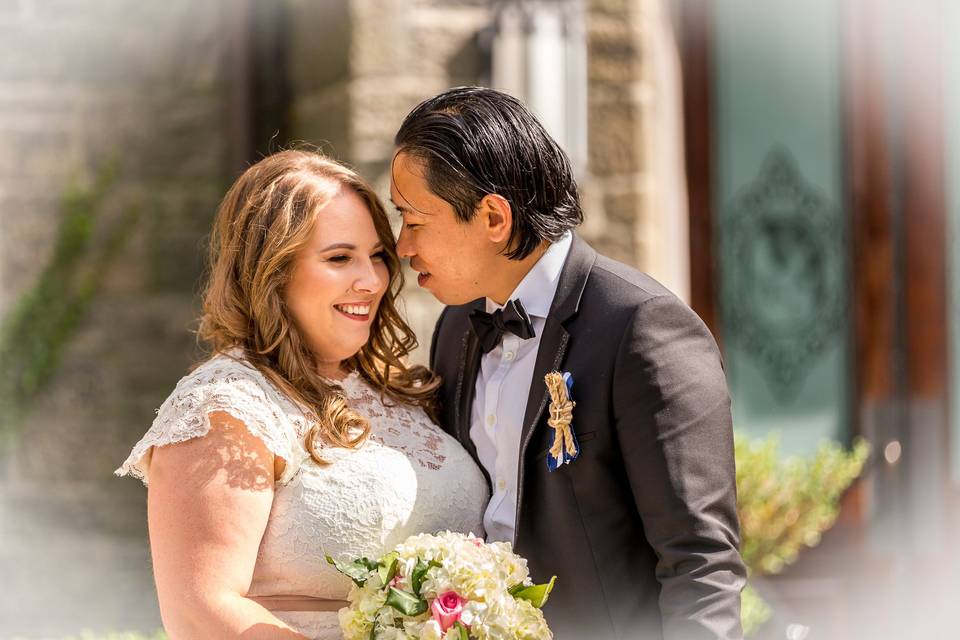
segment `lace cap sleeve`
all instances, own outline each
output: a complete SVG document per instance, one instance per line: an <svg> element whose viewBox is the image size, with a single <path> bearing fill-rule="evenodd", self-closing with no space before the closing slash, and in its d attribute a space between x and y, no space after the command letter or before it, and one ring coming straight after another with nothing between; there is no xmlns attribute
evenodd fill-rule
<svg viewBox="0 0 960 640"><path fill-rule="evenodd" d="M177 443L206 435L211 427L209 415L214 412L223 411L243 422L250 433L261 440L273 454L285 460L284 472L278 483L286 484L293 478L305 458L309 456L300 440L306 421L300 416L297 420L283 404L283 399L261 373L246 363L224 356L218 356L205 363L180 381L174 391L159 408L157 416L144 436L134 447L126 461L115 472L117 476L131 475L140 479L147 485L153 447Z"/></svg>

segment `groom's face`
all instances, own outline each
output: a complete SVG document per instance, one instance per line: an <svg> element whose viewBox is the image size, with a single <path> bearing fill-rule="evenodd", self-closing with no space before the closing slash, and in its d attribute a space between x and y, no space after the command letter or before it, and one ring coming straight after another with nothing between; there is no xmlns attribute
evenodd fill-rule
<svg viewBox="0 0 960 640"><path fill-rule="evenodd" d="M391 199L403 220L396 250L400 256L409 258L412 269L418 272L418 284L429 291L444 304L462 304L487 295L483 285L483 275L497 253L496 247L490 243L484 231L482 216L478 215L468 222L463 222L457 218L452 205L431 192L424 177L425 171L421 162L405 153L397 153L393 160L391 175Z"/></svg>

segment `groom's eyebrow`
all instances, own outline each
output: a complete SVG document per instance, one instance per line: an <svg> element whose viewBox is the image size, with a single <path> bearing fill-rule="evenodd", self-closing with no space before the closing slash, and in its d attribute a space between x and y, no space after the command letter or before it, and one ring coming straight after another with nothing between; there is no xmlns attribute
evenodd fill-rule
<svg viewBox="0 0 960 640"><path fill-rule="evenodd" d="M422 216L426 216L430 215L429 213L418 209L412 206L404 206L397 204L391 197L390 202L397 211L402 214L405 213Z"/></svg>

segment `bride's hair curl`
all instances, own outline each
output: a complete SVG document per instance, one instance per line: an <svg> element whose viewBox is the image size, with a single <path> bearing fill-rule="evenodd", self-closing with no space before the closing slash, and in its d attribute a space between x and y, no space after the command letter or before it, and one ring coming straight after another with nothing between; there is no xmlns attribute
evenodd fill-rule
<svg viewBox="0 0 960 640"><path fill-rule="evenodd" d="M323 441L342 447L355 448L367 438L370 428L367 420L348 405L340 387L318 374L313 356L284 303L283 292L298 253L307 243L324 206L344 187L352 190L365 202L385 251L389 282L372 324L368 341L346 364L380 392L381 396L403 404L420 406L435 420L439 378L426 367L407 364L404 358L418 345L414 333L397 310L396 299L404 280L387 214L373 189L354 171L315 151L287 150L270 155L248 168L229 189L218 209L209 244L209 261L198 335L217 354L240 348L245 358L282 391L306 408L313 424L305 442L312 457L322 464L317 445Z"/></svg>

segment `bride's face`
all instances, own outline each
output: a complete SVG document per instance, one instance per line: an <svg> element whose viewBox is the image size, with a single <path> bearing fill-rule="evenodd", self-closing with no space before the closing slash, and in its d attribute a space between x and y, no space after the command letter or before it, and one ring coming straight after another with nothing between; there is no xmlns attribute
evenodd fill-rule
<svg viewBox="0 0 960 640"><path fill-rule="evenodd" d="M356 354L369 339L370 329L389 281L388 269L384 259L384 248L378 235L370 212L361 198L350 188L341 188L340 193L318 212L311 238L295 260L284 294L284 300L298 329L315 355L321 374L335 377L340 369L341 362Z"/></svg>

